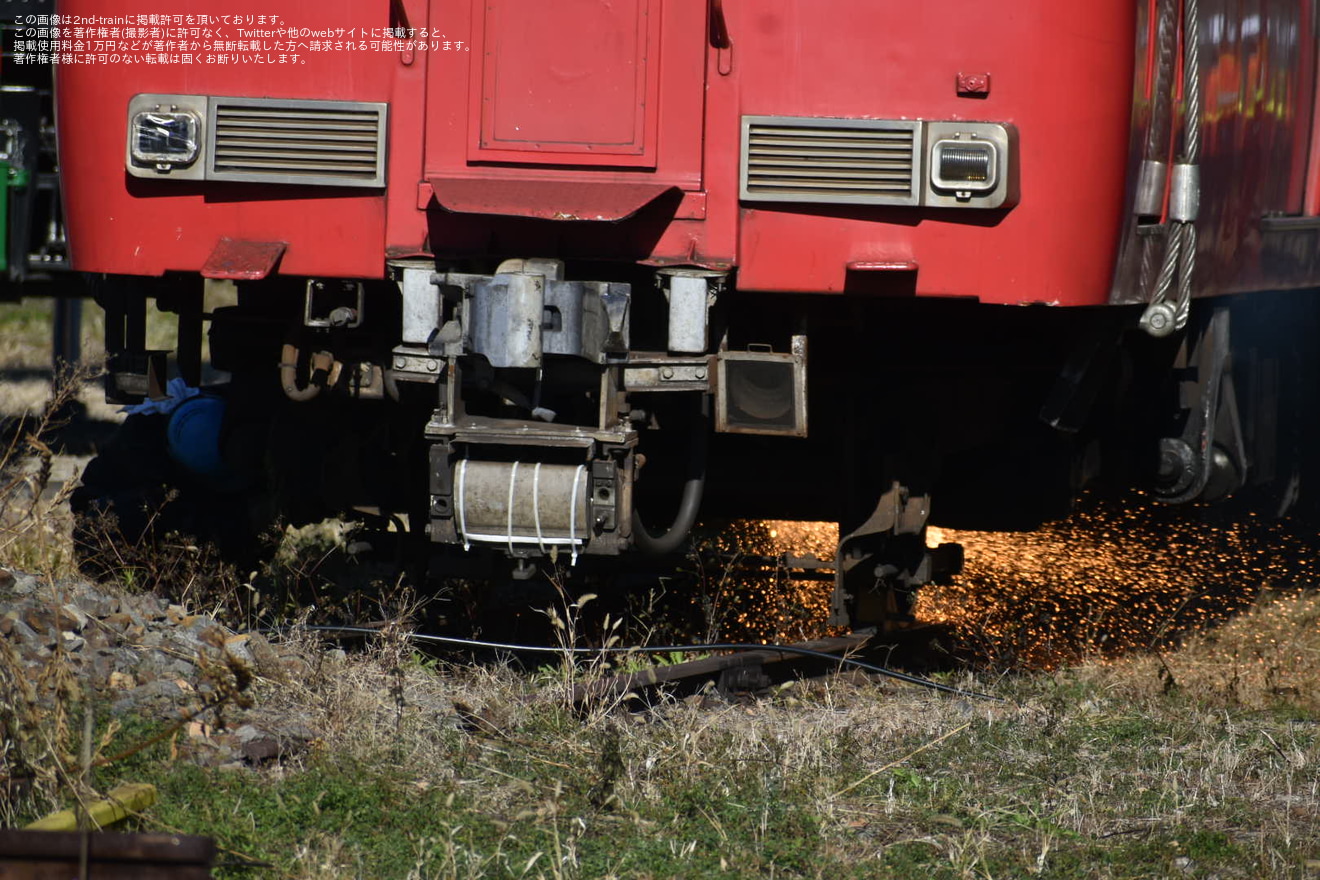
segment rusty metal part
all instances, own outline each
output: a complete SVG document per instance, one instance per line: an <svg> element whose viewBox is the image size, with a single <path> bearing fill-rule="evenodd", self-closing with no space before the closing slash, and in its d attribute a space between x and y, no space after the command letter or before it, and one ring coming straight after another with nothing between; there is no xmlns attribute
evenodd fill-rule
<svg viewBox="0 0 1320 880"><path fill-rule="evenodd" d="M626 391L694 391L706 393L712 390L715 371L713 367L713 357L704 355L677 357L657 352L631 352L623 369L623 384Z"/></svg>
<svg viewBox="0 0 1320 880"><path fill-rule="evenodd" d="M1163 437L1160 443L1160 462L1156 493L1159 500L1171 504L1217 500L1227 496L1244 484L1249 469L1234 387L1230 353L1230 313L1228 307L1214 309L1204 327L1181 347L1176 364L1191 377L1181 386L1182 404L1187 414L1180 437Z"/></svg>
<svg viewBox="0 0 1320 880"><path fill-rule="evenodd" d="M430 177L429 182L437 202L448 211L460 213L510 215L562 221L619 221L627 218L674 188L670 185L654 183L615 183L545 180L515 180L488 178L458 178Z"/></svg>
<svg viewBox="0 0 1320 880"><path fill-rule="evenodd" d="M792 581L832 581L836 562L832 559L824 559L814 556L800 556L789 553L766 555L730 552L702 554L702 560L720 570L735 569L741 573L766 575L780 573Z"/></svg>
<svg viewBox="0 0 1320 880"><path fill-rule="evenodd" d="M216 853L215 841L208 837L154 833L128 833L96 832L88 834L88 876L103 880L209 880ZM0 877L28 880L64 880L77 874L84 835L77 832L0 830Z"/></svg>
<svg viewBox="0 0 1320 880"><path fill-rule="evenodd" d="M433 542L469 545L475 543L506 550L512 558L535 556L554 548L568 551L576 561L578 554L617 555L631 544L632 481L635 470L632 455L638 439L635 431L597 429L550 422L492 418L462 414L448 423L432 420L427 427L427 437L437 442L431 448L429 534ZM581 451L580 464L568 465L542 461L545 449ZM512 449L520 450L514 462L498 460ZM486 450L499 448L499 456L488 456Z"/></svg>
<svg viewBox="0 0 1320 880"><path fill-rule="evenodd" d="M684 680L708 678L777 662L798 659L795 655L768 646L765 650L756 650L716 656L670 665L655 666L641 671L577 685L573 689L571 700L576 703L621 696L631 691ZM790 647L841 655L863 647L872 637L866 633L794 643Z"/></svg>
<svg viewBox="0 0 1320 880"><path fill-rule="evenodd" d="M253 281L266 278L275 268L287 247L286 242L247 241L221 238L201 269L201 275L206 278Z"/></svg>
<svg viewBox="0 0 1320 880"><path fill-rule="evenodd" d="M904 609L899 607L899 591L908 593L931 578L932 561L922 538L930 509L930 498L926 495L911 495L907 488L895 483L880 498L873 513L866 521L840 540L836 555L835 588L832 596L830 624L856 627L877 626L883 630L911 621Z"/></svg>
<svg viewBox="0 0 1320 880"><path fill-rule="evenodd" d="M308 327L353 329L360 326L364 320L366 299L365 288L361 282L347 279L308 279L305 290L303 324Z"/></svg>
<svg viewBox="0 0 1320 880"><path fill-rule="evenodd" d="M398 346L393 351L391 357L391 366L388 372L387 382L421 382L434 384L442 380L446 372L446 365L442 357L430 354L423 346Z"/></svg>
<svg viewBox="0 0 1320 880"><path fill-rule="evenodd" d="M382 400L386 395L385 372L381 366L367 362L352 364L336 363L331 375L331 387L356 399L371 400Z"/></svg>
<svg viewBox="0 0 1320 880"><path fill-rule="evenodd" d="M783 656L830 661L894 680L957 696L1001 702L1006 700L992 695L962 689L851 656L849 645L842 643L850 639L876 639L874 633L860 633L820 641L828 644L827 648L811 647L821 642L806 642L789 645L771 644L728 643L622 647L618 646L598 648L535 646L415 633L402 633L406 638L420 643L455 648L555 654L561 656L590 656L599 658L607 655L664 654L695 652L725 652L761 654L768 652ZM941 625L925 625L911 628L885 636L883 644L872 642L872 647L888 654L897 649L911 648L921 642L937 641L948 629ZM375 635L379 631L361 626L306 626L309 631L349 635ZM684 677L666 673L665 677L670 680Z"/></svg>
<svg viewBox="0 0 1320 880"><path fill-rule="evenodd" d="M166 396L168 350L121 350L109 356L109 369L107 375L107 402L136 403L144 399L159 400Z"/></svg>
<svg viewBox="0 0 1320 880"><path fill-rule="evenodd" d="M717 432L803 437L808 435L807 360L807 336L793 335L789 353L777 353L768 350L724 351L719 353L715 408Z"/></svg>

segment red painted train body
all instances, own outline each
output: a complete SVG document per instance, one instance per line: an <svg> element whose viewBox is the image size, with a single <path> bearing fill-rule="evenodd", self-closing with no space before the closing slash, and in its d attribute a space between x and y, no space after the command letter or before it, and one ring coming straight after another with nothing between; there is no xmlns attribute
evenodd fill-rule
<svg viewBox="0 0 1320 880"><path fill-rule="evenodd" d="M836 610L861 625L902 618L893 595L931 576L922 534L926 521L985 527L1025 526L1062 511L1085 483L1150 481L1171 501L1258 495L1284 508L1300 497L1298 439L1312 428L1299 403L1313 390L1306 336L1317 320L1308 297L1263 293L1320 285L1315 1L1264 0L1247 11L1221 0L1146 0L1077 5L1034 0L921 4L868 0L479 0L186 3L148 17L126 0L64 0L61 27L77 58L58 67L61 158L74 267L97 276L107 315L113 397L155 392L164 372L142 343L141 314L147 297L180 314L179 374L198 386L202 319L208 316L225 420L209 435L168 434L179 477L202 497L243 495L253 518L392 517L437 550L484 554L528 575L540 559L675 552L698 512L838 520L844 527ZM654 536L641 515L678 507L669 530ZM215 447L218 464L198 469L196 445ZM232 304L203 311L204 293Z"/></svg>
<svg viewBox="0 0 1320 880"><path fill-rule="evenodd" d="M922 295L966 296L993 303L1100 304L1107 300L1122 211L1133 61L1133 9L1121 2L1079 17L1054 3L962 4L958 9L862 2L757 4L551 2L404 2L392 18L386 4L286 2L276 12L296 27L377 38L324 40L339 49L298 52L298 63L261 66L244 62L308 44L308 40L257 39L266 51L233 53L226 65L197 62L113 69L93 66L62 68L63 118L69 131L122 131L130 98L141 93L328 100L388 104L387 186L354 191L207 182L205 186L124 174L124 158L100 138L72 139L63 146L64 173L84 192L70 229L84 271L147 275L202 270L221 238L283 242L282 275L381 278L388 257L427 254L454 259L526 252L738 270L739 290L844 293L851 276L895 276ZM935 208L885 198L886 188L865 185L878 172L841 163L794 188L769 181L794 201L739 199L742 121L749 117L784 117L785 136L808 150L822 138L845 142L836 129L815 130L792 120L984 121L1011 124L1023 133L1015 156L1024 196L1013 209ZM381 32L404 24L427 49L379 50ZM271 30L225 23L243 16L218 16L215 44L239 42L239 33ZM70 3L71 14L131 14L132 4ZM959 90L959 78L982 78L984 88ZM877 138L889 130L879 123L857 133ZM898 160L921 164L923 148ZM271 11L252 3L249 18ZM550 219L550 225L503 218ZM772 166L765 177L792 171Z"/></svg>

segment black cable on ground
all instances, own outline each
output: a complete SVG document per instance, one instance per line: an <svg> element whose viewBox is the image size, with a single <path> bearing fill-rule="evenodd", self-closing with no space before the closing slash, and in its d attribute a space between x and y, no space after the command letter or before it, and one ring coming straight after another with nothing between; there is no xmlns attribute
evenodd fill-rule
<svg viewBox="0 0 1320 880"><path fill-rule="evenodd" d="M724 651L772 651L833 661L910 684L962 697L1004 703L1010 701L995 696L962 689L845 656L791 645L740 643L717 643L638 647L583 648L522 645L406 632L404 636L415 641L461 648L472 648L520 652L587 655L653 653L686 653ZM313 626L264 629L258 632L282 634L288 630L301 628L309 631L358 635L381 635L383 630L367 627L318 625Z"/></svg>

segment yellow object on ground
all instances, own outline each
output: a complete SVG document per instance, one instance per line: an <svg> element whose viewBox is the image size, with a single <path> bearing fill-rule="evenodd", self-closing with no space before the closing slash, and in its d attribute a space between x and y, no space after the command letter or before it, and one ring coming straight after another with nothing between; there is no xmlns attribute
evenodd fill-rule
<svg viewBox="0 0 1320 880"><path fill-rule="evenodd" d="M150 784L123 784L110 791L105 799L90 803L87 807L90 829L96 830L119 822L147 808L156 801L156 787ZM63 831L78 831L77 811L73 810L64 810L52 814L26 826L26 830Z"/></svg>

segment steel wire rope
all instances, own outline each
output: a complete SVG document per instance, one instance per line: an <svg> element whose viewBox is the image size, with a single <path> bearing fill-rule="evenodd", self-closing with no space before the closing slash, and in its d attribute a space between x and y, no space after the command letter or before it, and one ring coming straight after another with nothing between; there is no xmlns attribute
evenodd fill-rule
<svg viewBox="0 0 1320 880"><path fill-rule="evenodd" d="M1189 316L1198 237L1195 224L1199 203L1199 177L1198 166L1201 141L1202 94L1201 89L1197 0L1184 0L1182 30L1183 54L1183 147L1181 161L1174 167L1164 257L1149 303L1140 321L1141 326L1154 336L1166 336L1185 327ZM1172 306L1167 305L1175 288L1177 293Z"/></svg>
<svg viewBox="0 0 1320 880"><path fill-rule="evenodd" d="M1150 123L1147 128L1144 157L1147 162L1155 162L1164 167L1166 174L1171 155L1173 86L1172 81L1175 71L1179 29L1177 0L1154 0L1158 3L1155 35L1148 35L1147 40L1154 39L1157 47L1156 62L1151 90L1152 100ZM1142 240L1140 272L1138 284L1141 291L1151 289L1159 260L1158 243L1156 236L1143 236ZM1161 186L1160 199L1162 203L1164 194Z"/></svg>
<svg viewBox="0 0 1320 880"><path fill-rule="evenodd" d="M1184 164L1194 169L1198 167L1201 141L1202 93L1201 89L1197 0L1185 0L1184 47L1185 115ZM1194 216L1183 223L1176 325L1180 328L1186 324L1189 314L1197 241L1197 233ZM1196 183L1199 202L1199 178Z"/></svg>

